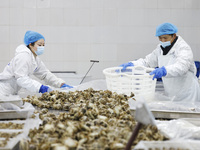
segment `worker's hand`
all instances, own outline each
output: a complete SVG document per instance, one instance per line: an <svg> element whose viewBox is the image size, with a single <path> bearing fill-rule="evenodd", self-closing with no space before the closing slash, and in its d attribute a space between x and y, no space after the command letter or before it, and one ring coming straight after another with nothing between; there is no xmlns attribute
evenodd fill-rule
<svg viewBox="0 0 200 150"><path fill-rule="evenodd" d="M166 76L167 72L164 66L160 68L156 68L154 71L150 72L150 75L154 75L153 77L153 81L155 78L160 78L164 76Z"/></svg>
<svg viewBox="0 0 200 150"><path fill-rule="evenodd" d="M40 87L39 93L43 93L52 91L52 89L47 86L43 85Z"/></svg>
<svg viewBox="0 0 200 150"><path fill-rule="evenodd" d="M131 62L129 62L127 63L122 64L119 66L124 68L121 69L122 72L126 70L127 67L133 66L135 65Z"/></svg>
<svg viewBox="0 0 200 150"><path fill-rule="evenodd" d="M72 88L74 87L66 84L64 84L60 87L63 88Z"/></svg>

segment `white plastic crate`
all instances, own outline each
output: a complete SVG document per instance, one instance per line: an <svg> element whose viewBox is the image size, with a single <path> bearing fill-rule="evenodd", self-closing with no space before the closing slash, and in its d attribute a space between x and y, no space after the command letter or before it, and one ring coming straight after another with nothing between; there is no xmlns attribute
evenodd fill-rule
<svg viewBox="0 0 200 150"><path fill-rule="evenodd" d="M106 78L107 89L117 93L120 94L125 94L130 96L131 92L135 94L135 96L141 96L145 98L146 101L151 100L154 98L156 82L156 79L152 80L152 76L149 75L149 71L150 73L153 69L152 68L148 68L141 66L136 66L132 67L127 67L126 71L121 72L122 67L117 67L107 68L103 70L103 72Z"/></svg>

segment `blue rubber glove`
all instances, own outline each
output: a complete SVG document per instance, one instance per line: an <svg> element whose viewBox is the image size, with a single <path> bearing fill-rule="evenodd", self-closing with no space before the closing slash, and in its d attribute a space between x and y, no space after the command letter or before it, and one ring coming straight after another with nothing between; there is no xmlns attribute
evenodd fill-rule
<svg viewBox="0 0 200 150"><path fill-rule="evenodd" d="M52 91L48 86L42 85L40 88L39 93L43 93Z"/></svg>
<svg viewBox="0 0 200 150"><path fill-rule="evenodd" d="M66 84L64 84L60 87L63 88L72 88L74 87Z"/></svg>
<svg viewBox="0 0 200 150"><path fill-rule="evenodd" d="M125 63L119 66L124 68L121 69L124 70L128 67L133 66L135 65L131 62L127 62L129 63Z"/></svg>
<svg viewBox="0 0 200 150"><path fill-rule="evenodd" d="M154 71L150 72L150 75L153 75L154 73L153 80L156 78L160 78L164 76L166 76L167 72L164 66L160 68L156 68Z"/></svg>

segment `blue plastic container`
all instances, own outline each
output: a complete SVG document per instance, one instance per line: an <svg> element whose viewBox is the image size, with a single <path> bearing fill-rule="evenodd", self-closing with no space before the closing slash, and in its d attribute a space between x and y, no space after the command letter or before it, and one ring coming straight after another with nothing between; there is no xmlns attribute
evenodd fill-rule
<svg viewBox="0 0 200 150"><path fill-rule="evenodd" d="M199 77L200 69L200 62L199 61L195 61L195 63L197 70L197 74L196 72L197 79Z"/></svg>

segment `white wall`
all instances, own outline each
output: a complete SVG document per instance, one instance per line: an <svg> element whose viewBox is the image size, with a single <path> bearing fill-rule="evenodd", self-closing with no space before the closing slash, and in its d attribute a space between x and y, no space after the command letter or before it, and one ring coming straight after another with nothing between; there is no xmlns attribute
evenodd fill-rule
<svg viewBox="0 0 200 150"><path fill-rule="evenodd" d="M75 71L79 74L85 74L92 63L89 61L92 59L101 61L94 65L89 74L93 79L100 78L105 78L101 71L105 68L119 65L122 63L142 57L151 52L158 44L158 40L155 36L155 32L156 26L164 22L170 22L174 24L178 27L178 34L184 38L193 49L195 60L200 60L200 0L0 0L0 60L0 69L1 71L14 55L16 47L23 42L23 36L27 30L33 30L39 32L45 36L46 40L46 49L45 53L41 58L45 63L48 68L52 71Z"/></svg>

